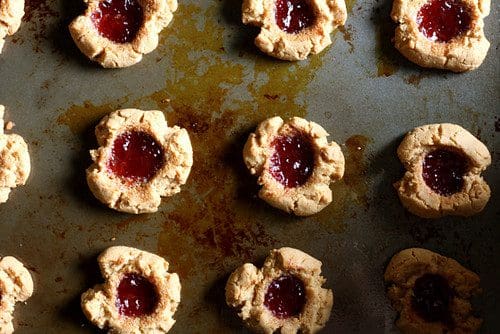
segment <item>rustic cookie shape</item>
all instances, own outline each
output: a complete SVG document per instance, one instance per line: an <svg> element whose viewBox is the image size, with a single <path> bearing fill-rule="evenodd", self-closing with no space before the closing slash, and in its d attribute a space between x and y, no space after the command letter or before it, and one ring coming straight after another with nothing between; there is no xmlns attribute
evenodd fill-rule
<svg viewBox="0 0 500 334"><path fill-rule="evenodd" d="M327 280L321 276L322 262L299 250L285 247L278 249L272 250L261 269L256 268L253 264L247 263L235 270L228 279L226 286L226 301L228 305L238 310L240 316L248 327L257 333L272 333L276 332L285 333L314 333L322 329L328 321L333 304L333 294L331 290L321 287Z"/></svg>
<svg viewBox="0 0 500 334"><path fill-rule="evenodd" d="M397 253L391 260L385 271L384 279L388 287L387 294L393 306L400 314L396 324L403 333L421 334L468 333L474 333L478 331L482 321L472 315L471 296L481 291L479 287L480 278L476 274L465 268L456 261L425 249L417 248L410 248Z"/></svg>
<svg viewBox="0 0 500 334"><path fill-rule="evenodd" d="M176 126L169 128L162 111L144 111L136 109L122 109L111 113L103 118L96 127L95 132L99 146L98 150L91 150L90 154L94 162L87 170L87 182L92 193L102 202L111 208L119 211L137 214L141 213L156 212L161 202L161 197L174 195L180 191L180 186L186 183L193 161L191 144L187 131Z"/></svg>
<svg viewBox="0 0 500 334"><path fill-rule="evenodd" d="M259 34L255 39L255 45L267 54L280 59L292 61L306 59L309 54L316 54L320 52L331 43L330 33L337 27L345 23L347 16L346 6L344 0L244 0L242 6L242 20L244 24L250 24L262 28Z"/></svg>
<svg viewBox="0 0 500 334"><path fill-rule="evenodd" d="M89 58L106 68L128 67L141 61L143 55L151 52L157 47L161 30L169 24L178 5L176 0L83 0L88 4L84 15L78 16L69 26L70 33L78 48Z"/></svg>
<svg viewBox="0 0 500 334"><path fill-rule="evenodd" d="M168 273L169 263L160 256L130 247L120 246L115 246L107 249L99 255L98 260L101 272L105 280L104 284L97 285L83 293L81 297L81 306L84 313L89 320L101 329L109 329L109 333L167 333L175 323L173 317L180 301L181 285L177 273Z"/></svg>
<svg viewBox="0 0 500 334"><path fill-rule="evenodd" d="M398 24L395 35L395 47L409 60L423 67L445 69L457 72L470 71L480 66L486 56L490 44L485 37L483 29L484 24L483 20L490 12L490 0L394 0L391 15L392 19Z"/></svg>
<svg viewBox="0 0 500 334"><path fill-rule="evenodd" d="M33 294L33 281L29 272L20 261L13 257L9 256L0 258L0 333L5 334L9 334L14 332L12 321L13 321L13 314L16 302L25 302Z"/></svg>
<svg viewBox="0 0 500 334"><path fill-rule="evenodd" d="M279 117L273 117L262 122L254 133L251 133L244 147L243 154L244 161L251 174L258 175L258 182L262 187L258 195L271 205L287 212L291 212L299 216L306 216L319 212L332 201L332 192L329 187L330 183L342 178L344 171L344 157L339 146L334 142L327 142L328 133L319 125L298 117L294 117L285 122Z"/></svg>
<svg viewBox="0 0 500 334"><path fill-rule="evenodd" d="M23 185L25 184L30 173L30 158L27 145L23 138L16 134L4 134L4 106L0 104L0 203L3 203L7 201L11 190L19 185Z"/></svg>
<svg viewBox="0 0 500 334"><path fill-rule="evenodd" d="M4 38L9 35L13 35L19 28L21 24L21 20L24 15L24 0L1 0L0 3L0 54L3 48L4 42Z"/></svg>
<svg viewBox="0 0 500 334"><path fill-rule="evenodd" d="M491 164L491 157L487 147L465 129L455 124L442 123L426 125L415 128L407 134L398 148L397 153L406 170L402 179L394 184L403 205L409 212L424 218L438 218L446 215L471 216L483 210L490 198L490 189L480 174Z"/></svg>

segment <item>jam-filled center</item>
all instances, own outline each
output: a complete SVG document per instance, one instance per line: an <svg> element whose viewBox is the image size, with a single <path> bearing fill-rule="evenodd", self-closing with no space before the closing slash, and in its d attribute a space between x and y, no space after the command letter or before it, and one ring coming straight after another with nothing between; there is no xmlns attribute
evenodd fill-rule
<svg viewBox="0 0 500 334"><path fill-rule="evenodd" d="M286 32L295 34L308 27L314 24L316 17L315 13L308 0L276 0L276 8L275 19L280 29Z"/></svg>
<svg viewBox="0 0 500 334"><path fill-rule="evenodd" d="M280 136L273 140L270 146L274 147L274 152L270 159L270 173L275 179L286 187L297 187L306 183L313 171L315 156L313 147L309 137L300 133L296 133L291 135Z"/></svg>
<svg viewBox="0 0 500 334"><path fill-rule="evenodd" d="M453 291L444 277L436 274L425 274L416 280L413 290L412 306L416 313L425 320L429 322L434 322L438 321L445 322L449 322L451 318L450 309L449 309L451 300L453 296Z"/></svg>
<svg viewBox="0 0 500 334"><path fill-rule="evenodd" d="M460 191L463 187L464 182L463 177L468 169L468 162L466 158L460 154L450 150L442 148L429 152L425 157L423 163L423 171L422 175L425 182L432 190L441 195L445 196L449 196Z"/></svg>
<svg viewBox="0 0 500 334"><path fill-rule="evenodd" d="M135 182L146 182L150 180L164 164L164 156L163 149L159 143L149 133L142 131L133 131L127 131L119 135L114 141L110 158L108 161L108 167L111 172L123 179Z"/></svg>
<svg viewBox="0 0 500 334"><path fill-rule="evenodd" d="M130 317L138 317L148 315L154 312L158 302L158 293L155 285L146 278L140 275L132 273L129 273L124 276L120 282L117 290L116 305L120 314Z"/></svg>
<svg viewBox="0 0 500 334"><path fill-rule="evenodd" d="M101 35L117 43L127 43L132 41L135 37L143 22L143 10L137 0L104 0L99 3L98 7L91 15L92 20Z"/></svg>
<svg viewBox="0 0 500 334"><path fill-rule="evenodd" d="M283 275L272 281L267 290L265 295L264 304L273 314L276 318L288 318L296 316L300 314L306 302L305 290L303 282L295 276L291 275Z"/></svg>
<svg viewBox="0 0 500 334"><path fill-rule="evenodd" d="M469 29L471 21L470 11L468 7L459 0L431 0L422 6L417 15L416 21L420 31L423 35L432 41L447 42L463 33Z"/></svg>

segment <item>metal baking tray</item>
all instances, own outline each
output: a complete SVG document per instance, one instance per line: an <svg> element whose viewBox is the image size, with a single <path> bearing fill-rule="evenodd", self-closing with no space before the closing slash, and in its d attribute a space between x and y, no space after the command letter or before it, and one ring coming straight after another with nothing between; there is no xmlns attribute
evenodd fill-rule
<svg viewBox="0 0 500 334"><path fill-rule="evenodd" d="M404 59L390 44L393 28L389 15L391 4L389 0L348 1L349 16L345 28L333 34L334 43L324 52L305 61L292 63L275 60L260 53L252 44L258 30L241 24L241 1L182 0L170 26L162 32L160 46L135 66L119 70L105 70L89 62L78 50L70 38L66 25L84 9L80 1L27 0L25 19L19 32L7 40L0 61L0 103L6 105L6 119L16 123L14 130L27 140L33 164L28 184L13 191L8 202L0 206L0 255L15 255L27 265L35 278L35 294L26 304L16 306L15 323L18 333L91 333L99 331L84 318L79 306L80 293L101 280L95 257L110 245L129 245L163 255L182 279L182 299L172 333L245 333L245 328L224 302L224 285L229 274L245 261L261 264L270 249L285 246L296 247L322 260L326 286L334 290L335 306L324 333L393 333L396 314L385 295L382 274L391 256L403 248L418 246L428 248L455 259L481 276L484 293L475 301L478 313L484 318L483 333L500 333L499 301L500 297L500 205L500 124L499 7L496 2L485 22L486 35L492 44L485 62L478 70L464 74L422 69ZM88 191L84 170L90 163L88 150L97 147L92 129L103 115L120 107L164 110L169 123L188 128L194 149L194 168L180 195L164 200L158 213L137 216L118 213L102 206ZM476 134L491 150L494 162L484 174L492 189L492 198L483 213L471 218L447 218L429 221L408 214L401 206L391 184L404 173L394 151L405 133L413 127L434 122L454 122ZM322 212L309 218L296 218L275 210L256 197L257 186L243 165L241 153L246 138L259 122L273 115L303 117L320 123L342 147L347 161L345 178L332 186L335 201Z"/></svg>

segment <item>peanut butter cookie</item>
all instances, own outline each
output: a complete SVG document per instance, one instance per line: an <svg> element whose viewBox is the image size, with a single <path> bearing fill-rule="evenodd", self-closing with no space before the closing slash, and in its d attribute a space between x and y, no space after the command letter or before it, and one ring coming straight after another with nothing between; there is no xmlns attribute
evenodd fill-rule
<svg viewBox="0 0 500 334"><path fill-rule="evenodd" d="M262 187L258 195L271 205L287 212L291 212L299 216L306 216L319 212L332 201L332 192L329 187L330 183L342 178L344 171L344 157L339 146L334 142L327 142L328 133L319 125L296 116L285 122L279 117L273 117L262 122L254 133L250 134L243 151L244 161L251 174L258 176L258 182Z"/></svg>
<svg viewBox="0 0 500 334"><path fill-rule="evenodd" d="M20 261L13 257L9 256L0 258L0 333L5 334L9 334L14 332L13 322L13 314L16 302L24 302L30 298L33 293L33 281L29 272Z"/></svg>
<svg viewBox="0 0 500 334"><path fill-rule="evenodd" d="M444 124L433 124L417 127L406 135L399 147L397 153L406 170L402 179L394 184L403 205L406 209L416 215L426 218L436 218L447 215L468 216L473 215L483 210L490 197L490 189L480 174L491 164L491 157L487 147L466 130L455 124L442 123Z"/></svg>
<svg viewBox="0 0 500 334"><path fill-rule="evenodd" d="M157 211L161 201L161 197L174 195L180 191L180 186L186 183L193 161L191 144L187 131L176 126L168 127L162 111L144 111L136 109L123 109L111 113L103 118L94 130L100 147L96 150L89 151L94 162L87 170L87 181L90 189L99 200L111 208L119 211L137 214Z"/></svg>
<svg viewBox="0 0 500 334"><path fill-rule="evenodd" d="M321 275L322 262L299 250L285 247L273 250L261 269L256 268L253 264L247 263L235 270L228 279L226 286L226 301L228 305L237 309L239 315L250 329L258 333L316 333L324 327L329 318L333 303L333 292L322 287L326 280Z"/></svg>
<svg viewBox="0 0 500 334"><path fill-rule="evenodd" d="M316 54L320 52L331 43L330 33L336 28L345 23L347 16L346 6L344 0L244 0L242 7L242 20L244 24L249 24L260 27L261 31L255 40L255 45L267 54L280 59L292 61L306 59L309 54Z"/></svg>
<svg viewBox="0 0 500 334"><path fill-rule="evenodd" d="M178 5L176 0L83 0L88 4L84 15L78 16L69 26L70 33L78 48L90 59L107 68L126 67L137 63L142 60L143 55L151 52L157 47L159 39L159 33L169 24Z"/></svg>
<svg viewBox="0 0 500 334"><path fill-rule="evenodd" d="M81 307L87 318L101 329L109 329L110 333L130 334L155 333L167 333L175 323L173 317L180 301L181 286L177 273L168 273L169 263L159 256L130 247L120 246L115 246L107 249L99 256L98 260L101 272L105 280L104 284L97 285L83 293L81 297Z"/></svg>
<svg viewBox="0 0 500 334"><path fill-rule="evenodd" d="M474 333L479 330L482 320L472 316L472 307L470 301L471 296L480 291L479 285L480 279L476 274L463 267L456 261L425 249L417 248L412 248L401 251L392 258L385 272L384 278L388 287L387 294L394 307L400 314L396 324L403 333L421 334Z"/></svg>
<svg viewBox="0 0 500 334"><path fill-rule="evenodd" d="M19 28L21 24L21 20L24 15L24 0L1 0L0 3L0 54L3 48L4 42L4 38L8 35L13 35Z"/></svg>
<svg viewBox="0 0 500 334"><path fill-rule="evenodd" d="M423 67L437 68L460 72L472 70L480 66L487 54L490 44L485 37L483 29L484 24L483 20L490 12L490 0L394 0L391 17L398 25L395 36L395 47L409 60Z"/></svg>

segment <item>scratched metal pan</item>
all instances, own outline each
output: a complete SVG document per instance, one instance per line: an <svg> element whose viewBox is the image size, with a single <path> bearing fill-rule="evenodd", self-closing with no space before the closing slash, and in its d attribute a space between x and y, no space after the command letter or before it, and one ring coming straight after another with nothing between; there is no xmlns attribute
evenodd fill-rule
<svg viewBox="0 0 500 334"><path fill-rule="evenodd" d="M35 278L35 293L28 303L16 306L15 325L19 333L91 333L99 331L84 318L79 306L80 293L101 280L95 257L110 245L130 245L165 256L182 280L182 300L172 333L246 333L245 329L224 303L224 283L231 271L246 261L261 264L270 249L285 246L297 247L322 260L326 286L334 290L335 306L324 333L393 333L395 316L385 295L382 274L391 256L405 247L424 247L454 258L480 275L484 292L475 302L479 315L484 318L483 333L500 333L500 320L497 302L500 298L500 212L499 37L499 6L495 3L484 30L492 45L484 64L475 72L459 74L421 69L402 58L391 46L390 0L348 2L349 14L345 29L333 35L334 44L319 55L298 63L281 62L262 55L252 44L257 31L240 23L240 0L182 1L170 26L162 32L159 48L133 67L120 70L105 70L89 62L75 47L66 28L69 21L84 9L78 1L27 0L26 16L19 32L7 40L0 61L0 102L7 107L6 119L16 123L14 130L28 141L33 168L27 185L13 191L8 202L0 206L0 255L14 255L26 264ZM137 216L113 212L94 199L85 184L84 169L90 164L88 150L96 146L93 128L103 115L120 107L164 110L169 123L188 128L194 149L194 166L188 182L179 195L163 201L158 213ZM492 189L492 198L483 213L471 218L446 218L428 222L404 212L391 185L404 173L394 152L403 135L413 127L434 122L451 122L460 124L482 139L492 152L494 162L484 174ZM322 124L341 147L347 159L345 179L333 185L334 201L323 212L308 218L295 218L278 212L257 198L257 186L242 164L241 151L246 138L259 122L273 115L304 117Z"/></svg>

